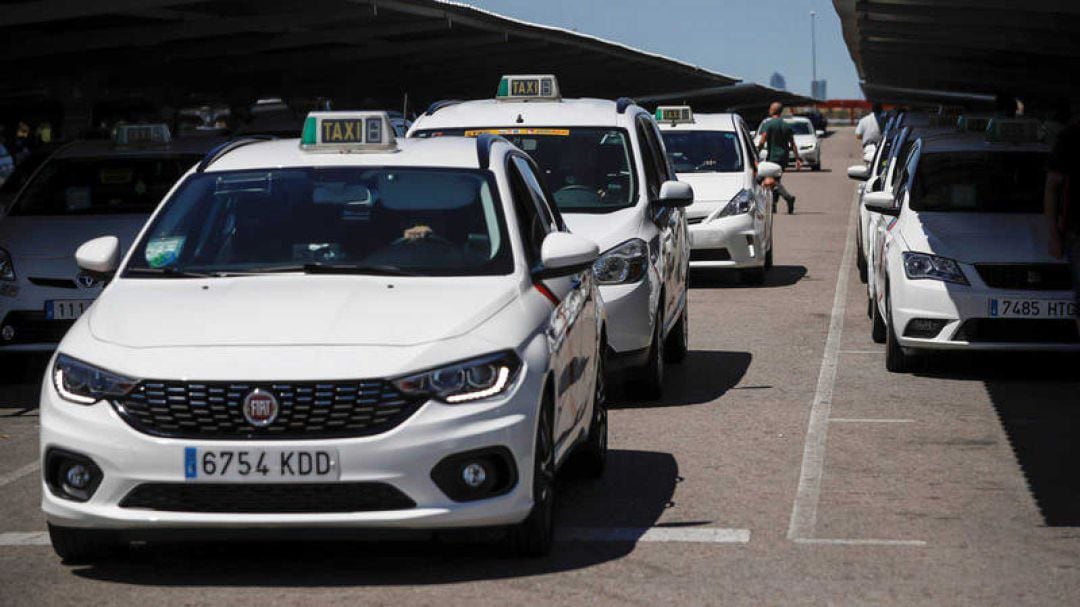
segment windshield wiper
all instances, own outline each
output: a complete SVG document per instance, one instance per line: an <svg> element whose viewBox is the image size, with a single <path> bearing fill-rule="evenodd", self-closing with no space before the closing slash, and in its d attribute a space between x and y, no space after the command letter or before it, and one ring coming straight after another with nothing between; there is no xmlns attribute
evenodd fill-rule
<svg viewBox="0 0 1080 607"><path fill-rule="evenodd" d="M308 274L361 274L391 276L415 276L419 274L388 265L338 264L330 264L319 262L311 262L311 263L249 269L247 272L252 274L263 273L277 273L300 272Z"/></svg>
<svg viewBox="0 0 1080 607"><path fill-rule="evenodd" d="M183 270L171 267L153 268L134 267L125 270L125 275L139 275L175 278L216 278L238 276L246 275L246 273L240 272L212 271L213 272Z"/></svg>

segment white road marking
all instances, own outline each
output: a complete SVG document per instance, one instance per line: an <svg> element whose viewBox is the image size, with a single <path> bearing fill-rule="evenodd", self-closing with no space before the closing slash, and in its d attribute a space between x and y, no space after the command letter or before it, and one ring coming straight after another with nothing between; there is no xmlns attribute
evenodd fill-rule
<svg viewBox="0 0 1080 607"><path fill-rule="evenodd" d="M884 350L841 350L839 354L885 354Z"/></svg>
<svg viewBox="0 0 1080 607"><path fill-rule="evenodd" d="M879 539L851 539L809 538L795 538L793 542L801 544L828 545L863 545L886 546L926 546L927 542L920 540L901 540Z"/></svg>
<svg viewBox="0 0 1080 607"><path fill-rule="evenodd" d="M597 542L667 542L690 543L730 543L745 544L749 542L751 532L747 529L714 528L636 527L565 527L557 528L556 537L558 541Z"/></svg>
<svg viewBox="0 0 1080 607"><path fill-rule="evenodd" d="M871 418L832 418L828 421L831 423L914 423L915 420L911 419Z"/></svg>
<svg viewBox="0 0 1080 607"><path fill-rule="evenodd" d="M38 470L38 462L34 461L21 467L10 473L0 475L0 487L4 486L21 478Z"/></svg>
<svg viewBox="0 0 1080 607"><path fill-rule="evenodd" d="M46 546L50 545L49 537L47 532L10 532L8 533L0 533L0 546Z"/></svg>
<svg viewBox="0 0 1080 607"><path fill-rule="evenodd" d="M850 213L845 245L839 270L829 328L816 390L810 414L798 487L793 507L788 534L789 539L812 537L815 527L825 455L828 423L837 370L837 362L846 306L849 278L855 247L855 223L858 207L852 204Z"/></svg>

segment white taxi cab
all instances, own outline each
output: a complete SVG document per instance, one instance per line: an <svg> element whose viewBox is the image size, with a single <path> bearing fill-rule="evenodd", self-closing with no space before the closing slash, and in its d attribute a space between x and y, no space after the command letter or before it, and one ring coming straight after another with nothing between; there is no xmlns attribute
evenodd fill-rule
<svg viewBox="0 0 1080 607"><path fill-rule="evenodd" d="M757 162L751 138L741 117L736 114L695 114L689 106L662 106L657 108L655 116L660 127L669 159L679 180L691 184L695 194L694 203L686 209L691 237L691 268L727 268L741 270L746 280L752 283L761 283L773 265L773 234L772 191L760 185L759 178L781 176L781 167L773 163Z"/></svg>
<svg viewBox="0 0 1080 607"><path fill-rule="evenodd" d="M880 321L886 334L886 365L889 371L902 372L910 368L914 356L925 350L948 350L1079 351L1080 343L1068 265L1049 255L1048 232L1041 209L1047 146L1039 141L1038 121L993 119L984 135L969 134L916 140L897 178L895 192L871 192L864 195L864 204L873 211L891 216L881 254L872 272Z"/></svg>
<svg viewBox="0 0 1080 607"><path fill-rule="evenodd" d="M661 397L665 362L679 362L686 356L689 336L687 286L690 240L683 207L694 201L691 186L677 181L665 155L664 145L652 115L629 100L563 99L553 75L514 75L502 77L494 100L436 102L416 120L408 133L410 138L432 138L448 135L474 136L485 133L502 135L536 159L543 183L549 188L570 229L598 243L603 253L594 266L610 322L609 337L613 370L636 385L636 396L653 399Z"/></svg>
<svg viewBox="0 0 1080 607"><path fill-rule="evenodd" d="M816 130L811 120L801 116L784 116L783 121L792 128L794 143L798 149L799 157L805 165L810 166L813 171L819 171L822 166L821 140L826 133L822 130ZM768 151L763 149L759 153L759 157L764 161ZM759 126L755 134L759 134L767 118ZM794 164L794 156L790 156L789 160Z"/></svg>
<svg viewBox="0 0 1080 607"><path fill-rule="evenodd" d="M509 526L511 539L522 554L542 554L551 547L555 473L573 455L587 473L602 474L608 444L603 375L606 322L591 270L599 251L595 243L566 231L529 157L500 137L446 138L398 147L389 118L382 112L309 114L300 140L238 141L209 155L171 190L121 261L116 237L95 238L81 246L75 256L84 271L111 278L98 299L73 325L52 359L41 394L42 501L55 551L68 561L90 559L120 542L147 532L301 528L418 529Z"/></svg>
<svg viewBox="0 0 1080 607"><path fill-rule="evenodd" d="M77 141L59 148L24 181L0 201L0 354L30 351L47 352L53 350L72 323L102 290L99 278L76 267L73 255L77 245L94 237L111 233L120 239L121 247L127 247L162 197L183 174L223 139L210 137L172 139L166 124L129 124L118 127L112 141Z"/></svg>

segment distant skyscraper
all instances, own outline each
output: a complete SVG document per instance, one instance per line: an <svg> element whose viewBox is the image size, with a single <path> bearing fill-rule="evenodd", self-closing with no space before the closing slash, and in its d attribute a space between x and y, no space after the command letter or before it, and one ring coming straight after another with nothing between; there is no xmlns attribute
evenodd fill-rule
<svg viewBox="0 0 1080 607"><path fill-rule="evenodd" d="M781 90L786 90L786 80L784 76L778 72L774 72L770 78L770 87Z"/></svg>
<svg viewBox="0 0 1080 607"><path fill-rule="evenodd" d="M811 95L814 99L823 100L827 99L826 86L826 80L822 79L820 80L812 80L812 90Z"/></svg>

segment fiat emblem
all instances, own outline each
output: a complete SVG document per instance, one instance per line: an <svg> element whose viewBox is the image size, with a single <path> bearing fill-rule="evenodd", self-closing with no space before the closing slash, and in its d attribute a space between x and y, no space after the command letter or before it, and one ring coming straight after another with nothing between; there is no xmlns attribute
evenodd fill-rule
<svg viewBox="0 0 1080 607"><path fill-rule="evenodd" d="M242 410L245 420L251 425L257 427L267 427L277 419L279 412L279 405L277 399L272 393L259 389L255 389L247 394L243 399Z"/></svg>
<svg viewBox="0 0 1080 607"><path fill-rule="evenodd" d="M92 275L86 272L80 272L75 278L75 282L78 287L84 289L89 289L95 286L97 282L96 278Z"/></svg>

